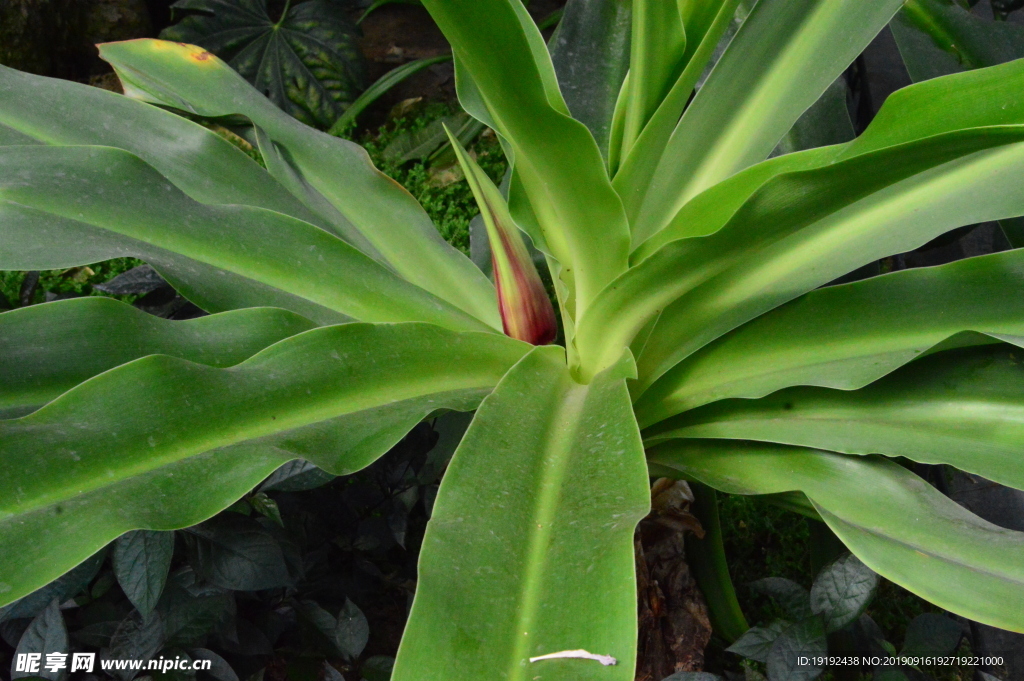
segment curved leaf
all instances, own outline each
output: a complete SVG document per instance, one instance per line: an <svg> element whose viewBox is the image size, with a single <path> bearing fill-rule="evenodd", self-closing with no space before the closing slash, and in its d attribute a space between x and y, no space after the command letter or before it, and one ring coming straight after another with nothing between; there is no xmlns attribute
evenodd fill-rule
<svg viewBox="0 0 1024 681"><path fill-rule="evenodd" d="M631 26L631 4L622 0L568 0L557 28L551 38L550 45L551 58L565 102L572 116L588 127L604 156L608 157L613 113L619 92L629 66L629 50Z"/></svg>
<svg viewBox="0 0 1024 681"><path fill-rule="evenodd" d="M878 454L900 456L924 463L944 463L1019 489L1024 489L1024 465L1019 454L1024 429L1024 350L1001 345L944 352L915 362L858 391L840 391L818 388L789 388L758 400L728 400L704 407L663 422L649 431L650 442L673 438L721 438L768 441L826 449L849 454ZM1024 346L1024 338L1018 336L1017 343Z"/></svg>
<svg viewBox="0 0 1024 681"><path fill-rule="evenodd" d="M732 494L767 494L797 490L805 492L834 532L872 570L933 603L975 621L1014 631L1024 631L1024 533L1004 529L978 518L899 465L881 457L856 457L800 448L753 443L690 440L662 444L649 452L649 459Z"/></svg>
<svg viewBox="0 0 1024 681"><path fill-rule="evenodd" d="M650 491L640 443L631 412L624 378L633 367L624 361L586 387L572 381L561 348L537 348L510 371L480 408L443 479L423 543L417 591L392 678L398 681L506 679L510 681L580 679L633 681L637 631L633 538L636 523L649 511ZM528 659L554 653L581 650L614 657L617 664L606 666L592 659ZM494 487L481 492L481 480L495 480Z"/></svg>
<svg viewBox="0 0 1024 681"><path fill-rule="evenodd" d="M225 367L239 363L280 340L314 328L315 324L291 312L270 308L252 308L184 321L169 321L142 312L131 306L107 298L89 297L24 307L0 315L0 417L9 418L32 411L82 382L107 370L148 355L162 354L212 366Z"/></svg>
<svg viewBox="0 0 1024 681"><path fill-rule="evenodd" d="M284 184L304 189L297 197L315 211L324 199L342 214L377 250L402 277L478 318L497 330L500 326L492 285L471 261L443 240L423 209L407 191L374 168L365 150L355 144L308 128L275 107L223 62L200 48L157 40L140 40L100 45L101 56L115 67L129 96L209 117L244 116L261 129L281 152L287 167L279 164L277 172L294 176Z"/></svg>
<svg viewBox="0 0 1024 681"><path fill-rule="evenodd" d="M436 0L427 0L424 4L453 46L458 69L471 77L476 93L489 114L489 122L512 149L516 171L543 233L543 242L575 282L576 308L583 310L604 286L626 268L630 231L618 196L612 188L598 146L585 126L571 118L558 89L551 60L539 31L519 0L485 0L457 4ZM464 100L465 109L476 117L480 107ZM468 90L460 82L460 100Z"/></svg>
<svg viewBox="0 0 1024 681"><path fill-rule="evenodd" d="M0 266L9 269L55 269L129 255L146 259L163 273L189 272L193 260L253 280L337 313L365 321L428 321L460 329L483 330L486 325L405 281L342 240L310 224L274 212L246 206L211 206L195 203L138 158L122 150L102 147L0 147L0 236ZM207 289L217 290L230 283L221 278L203 281ZM304 315L302 306L283 305Z"/></svg>
<svg viewBox="0 0 1024 681"><path fill-rule="evenodd" d="M609 363L617 343L626 344L657 312L661 313L639 359L640 375L637 394L671 367L702 346L756 316L880 257L910 250L957 226L1015 215L1024 209L1024 198L1012 189L1014 177L1024 163L1024 126L1000 126L953 133L868 153L828 166L776 176L755 193L722 229L710 236L672 241L614 282L578 326L577 347L585 374Z"/></svg>
<svg viewBox="0 0 1024 681"><path fill-rule="evenodd" d="M633 187L642 193L642 203L637 204L633 226L637 242L660 230L689 198L744 168L765 159L787 131L868 44L901 6L903 0L877 0L865 3L860 0L762 0L757 3L685 113L665 147L649 188Z"/></svg>
<svg viewBox="0 0 1024 681"><path fill-rule="evenodd" d="M140 157L193 199L207 204L243 204L275 210L318 225L340 236L373 257L379 257L371 245L345 219L329 221L313 213L255 162L220 136L198 124L159 108L102 89L64 80L35 76L0 66L0 129L22 136L22 140L0 138L4 145L34 143L74 146L85 145L110 146L126 150Z"/></svg>
<svg viewBox="0 0 1024 681"><path fill-rule="evenodd" d="M862 387L935 348L947 348L950 341L959 344L991 343L998 339L1014 342L1009 336L1024 337L1024 299L1006 292L1018 290L1024 282L1024 253L1013 251L958 261L941 267L905 270L855 283L819 289L755 319L706 346L674 367L653 385L635 405L639 420L644 427L683 411L724 398L760 398L779 389L797 385L810 385L848 390ZM977 336L956 336L967 331L977 332Z"/></svg>
<svg viewBox="0 0 1024 681"><path fill-rule="evenodd" d="M349 324L316 329L278 343L234 368L218 369L164 356L152 356L121 366L77 387L29 416L0 423L0 541L9 549L0 556L0 602L9 602L54 579L114 538L132 529L167 530L196 524L222 510L288 460L303 458L338 476L358 470L389 449L422 418L439 409L471 410L530 346L493 333L456 333L426 324Z"/></svg>
<svg viewBox="0 0 1024 681"><path fill-rule="evenodd" d="M330 127L365 86L366 68L357 43L357 32L340 3L318 0L296 3L276 22L268 15L267 0L180 0L174 4L174 9L197 12L161 32L162 39L202 46L226 61L279 107L306 124L322 128Z"/></svg>

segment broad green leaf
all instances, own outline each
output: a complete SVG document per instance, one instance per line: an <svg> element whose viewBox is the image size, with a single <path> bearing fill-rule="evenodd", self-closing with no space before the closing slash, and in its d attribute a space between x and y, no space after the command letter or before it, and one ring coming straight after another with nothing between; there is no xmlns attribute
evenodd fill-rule
<svg viewBox="0 0 1024 681"><path fill-rule="evenodd" d="M366 82L366 67L357 43L357 32L341 3L324 0L313 0L288 6L277 22L268 14L267 0L178 0L173 7L190 13L181 22L162 31L160 37L166 40L199 45L222 58L279 107L306 124L321 128L329 128L357 97Z"/></svg>
<svg viewBox="0 0 1024 681"><path fill-rule="evenodd" d="M1020 443L1024 433L1024 369L1021 364L1024 350L1000 344L945 352L921 359L858 391L840 391L821 388L789 388L758 400L731 400L714 403L663 422L650 430L649 442L678 437L759 440L821 448L851 454L879 454L904 457L925 463L943 463L1024 490L1024 464L1020 460ZM1016 337L1016 343L1024 345L1024 338Z"/></svg>
<svg viewBox="0 0 1024 681"><path fill-rule="evenodd" d="M110 639L110 643L106 650L107 659L126 659L147 661L156 656L167 640L165 629L159 613L153 613L144 619L137 611L132 611L119 625ZM114 669L112 675L120 681L129 681L139 675L139 671L126 666L120 669Z"/></svg>
<svg viewBox="0 0 1024 681"><path fill-rule="evenodd" d="M0 147L0 165L5 175L0 181L0 229L0 267L7 269L54 269L130 255L148 260L161 274L189 276L193 261L270 287L307 303L282 305L300 313L320 308L365 321L427 321L462 329L487 329L483 323L404 280L338 238L310 224L269 210L243 206L214 206L195 203L137 157L122 150L103 147ZM232 283L224 278L201 277L199 294L220 289Z"/></svg>
<svg viewBox="0 0 1024 681"><path fill-rule="evenodd" d="M45 668L48 653L68 651L68 634L59 603L55 598L39 615L35 617L18 642L14 656L32 653L41 654L38 670L34 672L22 671L15 671L12 664L12 679L27 677L41 678L56 681L67 677L66 670L49 670Z"/></svg>
<svg viewBox="0 0 1024 681"><path fill-rule="evenodd" d="M243 116L265 132L268 139L281 148L293 174L307 187L321 195L359 231L401 276L496 328L500 327L492 286L470 260L444 241L415 199L399 185L373 167L365 150L353 143L311 129L280 111L227 65L201 48L162 41L139 40L102 45L101 56L115 67L129 96L208 117ZM315 211L317 203L305 192L297 198L311 202Z"/></svg>
<svg viewBox="0 0 1024 681"><path fill-rule="evenodd" d="M174 533L140 530L124 534L115 541L112 559L112 565L119 584L127 597L143 617L147 617L155 608L163 591L170 569L174 545Z"/></svg>
<svg viewBox="0 0 1024 681"><path fill-rule="evenodd" d="M164 356L146 357L89 380L26 418L0 421L0 539L10 550L0 556L0 601L9 602L56 578L119 535L134 529L166 530L195 525L231 504L288 460L303 458L337 476L363 468L392 446L424 417L440 409L471 410L530 346L492 333L455 333L424 324L373 325L349 324L313 330L286 340L229 369L218 369Z"/></svg>
<svg viewBox="0 0 1024 681"><path fill-rule="evenodd" d="M1024 337L1024 301L1005 292L1016 289L1024 278L1024 254L1013 251L967 259L939 267L905 270L867 280L813 291L752 321L708 345L675 366L652 386L634 406L643 427L673 415L722 398L759 398L787 386L810 385L848 390L862 387L931 350L958 344L979 344Z"/></svg>
<svg viewBox="0 0 1024 681"><path fill-rule="evenodd" d="M809 617L785 629L774 641L767 655L766 663L767 677L773 681L811 681L819 676L822 670L820 665L815 664L814 659L828 655L826 632L819 617Z"/></svg>
<svg viewBox="0 0 1024 681"><path fill-rule="evenodd" d="M645 126L678 79L686 65L686 51L688 36L683 24L680 8L676 3L662 0L635 0L632 4L632 29L629 65L630 81L623 123L622 144L622 155L626 156ZM695 3L686 3L689 7Z"/></svg>
<svg viewBox="0 0 1024 681"><path fill-rule="evenodd" d="M551 58L565 102L572 116L587 126L604 156L608 157L613 114L618 95L629 66L631 19L631 3L626 0L568 0L563 15L550 41Z"/></svg>
<svg viewBox="0 0 1024 681"><path fill-rule="evenodd" d="M455 4L438 0L428 0L424 3L453 46L458 70L469 75L481 102L462 102L465 109L475 116L482 103L489 115L483 122L493 126L511 148L517 176L534 211L549 252L561 263L575 287L575 307L582 311L605 285L626 268L630 233L621 203L608 178L601 153L592 135L583 124L570 118L554 78L554 69L540 34L519 0L486 0ZM468 89L460 84L460 99Z"/></svg>
<svg viewBox="0 0 1024 681"><path fill-rule="evenodd" d="M649 460L733 494L767 494L798 490L806 493L829 526L860 560L877 573L945 609L985 624L1013 631L1024 631L1024 533L1003 529L977 517L904 468L884 458L852 456L786 446L744 442L676 441L649 450Z"/></svg>
<svg viewBox="0 0 1024 681"><path fill-rule="evenodd" d="M900 6L903 0L763 0L757 3L683 116L663 151L652 181L635 213L633 224L636 243L663 228L684 203L703 190L766 158L781 138L879 32Z"/></svg>
<svg viewBox="0 0 1024 681"><path fill-rule="evenodd" d="M226 367L239 363L276 342L313 328L313 322L288 311L270 308L255 308L224 313L186 321L169 321L142 312L131 306L107 298L89 297L31 306L0 314L0 415L9 418L35 409L89 378L120 365L147 355L162 354L212 366Z"/></svg>
<svg viewBox="0 0 1024 681"><path fill-rule="evenodd" d="M450 55L440 55L440 56L417 59L397 67L387 72L365 90L344 112L336 121L330 129L330 135L340 135L355 123L360 113L392 88L413 75L431 66L452 60Z"/></svg>
<svg viewBox="0 0 1024 681"><path fill-rule="evenodd" d="M650 507L647 475L624 381L631 367L624 362L585 386L575 383L567 372L561 348L537 348L510 371L480 408L445 475L423 543L416 596L393 675L395 681L442 679L453 681L503 678L511 681L579 679L633 680L637 630L633 546L633 529ZM528 662L529 658L578 649L615 658L618 664L606 666L590 659L551 659ZM496 481L492 488L481 493L480 480Z"/></svg>
<svg viewBox="0 0 1024 681"><path fill-rule="evenodd" d="M987 20L973 14L953 0L907 0L902 9L891 22L891 27L905 65L912 80L921 81L959 71L994 65L1024 57L1024 28L1011 22Z"/></svg>
<svg viewBox="0 0 1024 681"><path fill-rule="evenodd" d="M817 576L810 592L810 604L813 611L823 619L826 633L832 633L845 627L857 619L868 605L874 596L878 583L878 576L855 556L851 554L840 558L829 565Z"/></svg>
<svg viewBox="0 0 1024 681"><path fill-rule="evenodd" d="M624 346L657 313L661 313L638 361L640 372L637 394L686 356L740 324L860 266L889 254L908 251L957 226L1015 215L1024 208L1024 199L1011 188L1024 164L1024 126L1000 126L931 137L915 143L891 147L817 169L787 173L773 178L754 194L722 229L706 237L674 240L612 283L577 327L577 345L583 376L610 363L614 348Z"/></svg>
<svg viewBox="0 0 1024 681"><path fill-rule="evenodd" d="M102 89L64 80L37 77L0 66L0 128L22 136L22 141L7 139L4 144L95 145L110 146L126 150L140 157L193 199L207 204L245 204L282 212L325 228L373 256L377 251L343 218L330 221L313 213L255 162L219 135L187 119L164 110Z"/></svg>
<svg viewBox="0 0 1024 681"><path fill-rule="evenodd" d="M894 146L915 142L946 133L990 126L1017 125L1024 122L1024 109L1017 94L1024 85L1024 62L1018 62L912 85L890 95L866 131L850 143L777 157L753 166L707 189L681 208L669 225L638 246L631 258L633 263L639 262L667 243L681 238L706 235L718 231L755 192L778 175L799 170L808 170Z"/></svg>
<svg viewBox="0 0 1024 681"><path fill-rule="evenodd" d="M1008 127L964 137L958 142L931 137L916 145L893 148L814 171L790 175L758 199L787 196L802 208L770 207L756 199L746 205L751 211L708 239L705 245L717 249L719 266L732 259L728 252L745 252L735 264L712 276L663 310L639 361L642 386L712 339L774 307L872 261L891 254L909 251L956 227L1011 216L1024 209L1024 198L1010 188L1016 175L1024 168L1024 145L1018 143L971 153L974 144L994 143L1002 133L1012 142L1023 129ZM898 177L920 162L920 172L882 188L889 171ZM873 185L876 191L848 203L841 188L858 194ZM955 154L961 142L968 154L941 164L943 153ZM761 231L745 241L738 233ZM805 225L791 232L792 220ZM800 199L790 192L811 191ZM724 245L728 237L741 246ZM834 206L816 213L825 203ZM925 161L935 151L940 155ZM790 185L787 180L802 178ZM819 255L828 252L827 261Z"/></svg>

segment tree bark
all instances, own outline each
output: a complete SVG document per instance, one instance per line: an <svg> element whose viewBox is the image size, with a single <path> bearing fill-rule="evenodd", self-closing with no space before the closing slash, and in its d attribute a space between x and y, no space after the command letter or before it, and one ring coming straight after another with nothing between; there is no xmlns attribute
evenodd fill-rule
<svg viewBox="0 0 1024 681"><path fill-rule="evenodd" d="M638 591L639 633L636 681L659 681L676 672L703 670L704 650L712 636L706 605L686 563L684 545L686 531L702 536L703 530L696 518L689 513L689 504L694 499L686 482L663 479L655 483L652 493L652 513L639 524L635 540Z"/></svg>

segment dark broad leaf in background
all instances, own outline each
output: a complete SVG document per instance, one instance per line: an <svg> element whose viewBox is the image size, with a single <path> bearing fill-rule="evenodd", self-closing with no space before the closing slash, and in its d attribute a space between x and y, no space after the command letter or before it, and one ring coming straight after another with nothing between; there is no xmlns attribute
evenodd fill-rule
<svg viewBox="0 0 1024 681"><path fill-rule="evenodd" d="M193 548L193 566L197 575L211 584L231 590L254 591L287 586L291 581L281 547L271 534L256 521L236 513L228 513L185 531Z"/></svg>
<svg viewBox="0 0 1024 681"><path fill-rule="evenodd" d="M369 625L363 612L347 598L345 603L339 614L335 631L335 639L340 649L351 659L355 659L361 654L369 639Z"/></svg>
<svg viewBox="0 0 1024 681"><path fill-rule="evenodd" d="M356 44L356 30L346 14L343 5L329 0L311 0L293 5L278 22L270 17L265 0L180 0L171 7L195 13L160 33L163 39L199 45L225 60L278 106L304 123L323 129L329 128L364 88L366 76L365 62Z"/></svg>
<svg viewBox="0 0 1024 681"><path fill-rule="evenodd" d="M663 681L722 681L722 677L715 674L704 672L677 672L662 680Z"/></svg>
<svg viewBox="0 0 1024 681"><path fill-rule="evenodd" d="M222 657L210 650L203 648L197 648L187 651L193 660L209 660L211 663L211 668L206 672L211 676L218 681L239 681L238 676L228 663Z"/></svg>
<svg viewBox="0 0 1024 681"><path fill-rule="evenodd" d="M166 639L163 625L159 614L154 612L145 618L135 610L121 623L111 638L109 648L101 652L101 658L112 660L139 660L148 661L160 651ZM114 676L122 681L129 681L138 674L138 670L124 669L110 671Z"/></svg>
<svg viewBox="0 0 1024 681"><path fill-rule="evenodd" d="M169 573L174 546L174 536L172 532L162 532L142 530L126 533L115 541L112 562L117 580L126 596L144 617L150 614L156 606L164 587Z"/></svg>
<svg viewBox="0 0 1024 681"><path fill-rule="evenodd" d="M827 640L821 617L813 616L797 623L788 628L775 640L767 656L766 665L769 681L810 681L818 677L823 670L817 666L799 664L801 657L810 658L827 655Z"/></svg>
<svg viewBox="0 0 1024 681"><path fill-rule="evenodd" d="M48 605L32 622L19 641L15 654L15 661L18 654L38 653L43 655L39 671L32 673L15 671L12 664L12 679L32 676L57 681L66 676L66 670L47 671L45 665L47 653L62 652L66 653L68 649L68 635L58 601L55 597Z"/></svg>
<svg viewBox="0 0 1024 681"><path fill-rule="evenodd" d="M389 681L394 664L394 658L383 656L375 656L366 660L361 669L361 674L364 681Z"/></svg>
<svg viewBox="0 0 1024 681"><path fill-rule="evenodd" d="M809 593L804 587L789 579L777 577L769 577L751 582L748 586L754 591L770 597L783 609L786 615L794 620L801 620L813 614L811 609Z"/></svg>
<svg viewBox="0 0 1024 681"><path fill-rule="evenodd" d="M149 265L142 265L133 268L101 284L93 285L94 289L113 295L145 295L167 285L166 281Z"/></svg>
<svg viewBox="0 0 1024 681"><path fill-rule="evenodd" d="M912 620L907 628L901 655L921 657L950 655L956 649L964 633L963 625L943 615L932 613L925 613Z"/></svg>
<svg viewBox="0 0 1024 681"><path fill-rule="evenodd" d="M307 461L299 459L287 463L278 468L260 487L260 492L275 491L284 491L291 492L308 490L325 485L336 477L320 469Z"/></svg>
<svg viewBox="0 0 1024 681"><path fill-rule="evenodd" d="M213 628L231 614L234 602L229 594L218 588L203 588L194 583L195 576L191 569L185 569L177 572L169 578L156 612L160 615L168 643L186 646L195 646Z"/></svg>
<svg viewBox="0 0 1024 681"><path fill-rule="evenodd" d="M21 618L33 618L45 608L51 600L55 599L59 602L63 602L69 598L75 596L91 582L101 567L106 551L102 550L56 580L32 593L0 609L0 622Z"/></svg>
<svg viewBox="0 0 1024 681"><path fill-rule="evenodd" d="M766 662L769 653L774 643L783 631L791 627L792 623L782 620L778 620L765 627L752 627L731 645L726 650L752 660Z"/></svg>
<svg viewBox="0 0 1024 681"><path fill-rule="evenodd" d="M874 594L878 583L878 576L853 555L849 554L828 565L818 576L811 589L810 596L811 607L814 613L821 615L827 632L831 633L844 627L857 619L867 606Z"/></svg>

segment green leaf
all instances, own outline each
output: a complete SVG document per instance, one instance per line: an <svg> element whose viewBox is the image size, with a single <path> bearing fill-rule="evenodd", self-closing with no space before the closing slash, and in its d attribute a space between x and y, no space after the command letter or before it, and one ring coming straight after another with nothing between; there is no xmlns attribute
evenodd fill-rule
<svg viewBox="0 0 1024 681"><path fill-rule="evenodd" d="M660 316L638 359L640 377L637 393L692 352L743 323L864 264L893 253L908 251L957 226L1015 215L1024 208L1024 200L1010 188L1024 158L1024 126L1005 126L940 136L864 154L828 166L776 176L755 193L722 229L706 237L674 240L612 283L577 326L577 343L583 377L613 360L614 348L626 344L660 311Z"/></svg>
<svg viewBox="0 0 1024 681"><path fill-rule="evenodd" d="M357 659L365 648L369 638L370 629L366 618L362 611L351 600L347 598L337 618L337 624L334 635L339 647L349 659Z"/></svg>
<svg viewBox="0 0 1024 681"><path fill-rule="evenodd" d="M777 577L769 577L756 580L748 585L751 590L769 596L782 608L786 615L794 620L802 620L812 614L808 591L803 586L789 579Z"/></svg>
<svg viewBox="0 0 1024 681"><path fill-rule="evenodd" d="M848 87L844 76L840 76L825 91L822 95L796 122L793 127L780 141L773 154L786 154L809 149L846 143L854 139L856 135L850 118L847 102Z"/></svg>
<svg viewBox="0 0 1024 681"><path fill-rule="evenodd" d="M900 652L900 656L944 656L953 654L965 634L965 626L947 616L935 613L925 613L913 619L907 626L903 647Z"/></svg>
<svg viewBox="0 0 1024 681"><path fill-rule="evenodd" d="M1024 350L999 344L945 352L917 361L864 388L854 391L807 388L786 389L759 400L728 400L697 409L663 423L650 442L673 437L748 439L822 448L849 454L885 454L933 464L945 463L1019 489L1024 489L1024 465L1020 464L1019 444L1024 434L1024 395L1020 389L1024 378ZM1015 341L1024 346L1024 337Z"/></svg>
<svg viewBox="0 0 1024 681"><path fill-rule="evenodd" d="M726 651L740 655L746 658L761 662L766 662L773 643L785 630L792 626L792 623L782 620L777 620L765 627L752 627L728 647Z"/></svg>
<svg viewBox="0 0 1024 681"><path fill-rule="evenodd" d="M207 204L246 204L278 211L318 225L363 248L369 245L346 221L332 223L310 211L255 162L219 135L204 127L167 111L102 89L64 80L37 77L0 66L0 129L10 126L26 138L17 144L36 142L51 145L91 145L110 146L126 150L140 157L193 199Z"/></svg>
<svg viewBox="0 0 1024 681"><path fill-rule="evenodd" d="M440 0L428 0L424 4L454 48L457 70L469 77L480 101L467 101L468 85L460 82L459 94L465 110L495 129L505 139L513 154L517 176L534 212L550 254L560 262L575 287L575 306L579 311L587 307L600 289L626 268L630 232L619 198L611 186L598 145L584 125L570 118L555 79L552 63L539 31L519 1L487 0L458 5ZM487 110L486 117L479 116L480 105Z"/></svg>
<svg viewBox="0 0 1024 681"><path fill-rule="evenodd" d="M277 503L265 493L261 491L250 496L247 500L250 505L261 515L269 519L280 527L284 528L284 523Z"/></svg>
<svg viewBox="0 0 1024 681"><path fill-rule="evenodd" d="M696 86L715 54L716 48L732 26L739 0L684 0L679 4L686 33L686 49L683 59L685 67L662 101L625 158L621 160L621 168L615 148L609 165L614 176L613 185L621 196L631 224L635 223L637 212L656 171L662 153L692 96ZM630 94L627 78L618 98L615 134L620 146L625 122L626 103ZM634 230L632 243L637 244L643 237Z"/></svg>
<svg viewBox="0 0 1024 681"><path fill-rule="evenodd" d="M218 310L217 300L205 299L236 283L215 274L220 269L261 286L241 293L250 297L267 289L278 292L269 302L323 319L345 315L366 321L427 321L481 331L486 325L404 280L338 238L310 224L274 212L246 206L212 206L195 203L138 158L122 150L100 147L0 147L0 164L9 179L0 182L0 233L5 239L0 251L0 267L15 269L52 269L130 255L145 259L174 283L185 283L184 294L198 294L201 308ZM207 265L208 270L195 277L193 264ZM46 236L46 248L40 244L41 234Z"/></svg>
<svg viewBox="0 0 1024 681"><path fill-rule="evenodd" d="M736 441L673 441L648 450L649 461L695 478L730 494L768 494L799 490L809 497L827 524L863 563L879 574L941 607L976 621L1012 631L1024 631L1024 533L1000 528L975 516L900 465L880 457L858 457L793 447Z"/></svg>
<svg viewBox="0 0 1024 681"><path fill-rule="evenodd" d="M107 298L89 297L31 306L0 314L0 344L3 360L0 364L0 415L8 418L30 412L87 379L120 365L147 355L162 354L212 366L226 367L239 363L268 346L314 327L311 321L285 310L266 308L252 308L184 321L170 321L147 314L131 306Z"/></svg>
<svg viewBox="0 0 1024 681"><path fill-rule="evenodd" d="M53 599L44 610L35 617L20 639L15 652L15 656L31 653L41 654L40 668L37 672L12 671L12 679L27 677L35 677L56 681L67 677L66 670L46 670L47 653L69 653L69 647L67 629L57 600Z"/></svg>
<svg viewBox="0 0 1024 681"><path fill-rule="evenodd" d="M393 676L398 680L507 678L511 680L544 679L633 679L637 630L633 548L633 528L649 509L649 486L625 385L629 367L625 362L585 386L572 381L559 348L537 348L511 370L480 408L445 475L423 543L416 596ZM550 659L530 663L527 658L580 649L617 658L612 667L587 659ZM489 494L479 493L479 480L501 480Z"/></svg>
<svg viewBox="0 0 1024 681"><path fill-rule="evenodd" d="M275 491L302 491L319 487L328 483L336 477L323 471L307 461L301 460L295 460L283 465L274 472L260 487L260 492Z"/></svg>
<svg viewBox="0 0 1024 681"><path fill-rule="evenodd" d="M1005 293L1016 288L1024 275L1024 254L1013 251L957 261L940 267L905 270L859 282L815 290L756 319L713 342L674 367L653 385L634 406L642 426L723 398L760 398L786 386L811 385L847 390L860 388L926 353L960 345L982 344L1024 336L1024 301Z"/></svg>
<svg viewBox="0 0 1024 681"><path fill-rule="evenodd" d="M366 68L357 43L357 32L340 3L323 0L313 0L295 4L276 22L268 15L267 0L180 0L173 5L174 9L190 12L181 22L162 31L160 37L167 40L198 45L209 50L227 62L279 107L306 124L322 128L330 127L359 94L365 84Z"/></svg>
<svg viewBox="0 0 1024 681"><path fill-rule="evenodd" d="M622 156L626 156L647 123L664 99L686 66L686 49L688 38L683 22L679 4L657 0L635 0L632 4L632 29L629 65L630 81L623 122L622 145ZM694 3L680 3L688 6Z"/></svg>
<svg viewBox="0 0 1024 681"><path fill-rule="evenodd" d="M162 629L162 635L167 645L191 646L206 638L210 631L234 612L235 606L232 596L223 589L196 584L196 575L189 566L171 575L152 619L159 618ZM155 626L148 621L145 628L151 629Z"/></svg>
<svg viewBox="0 0 1024 681"><path fill-rule="evenodd" d="M766 670L771 681L811 681L821 674L822 668L812 663L801 662L801 658L812 660L816 657L822 657L828 654L826 635L821 619L815 616L805 619L790 626L775 639L766 659Z"/></svg>
<svg viewBox="0 0 1024 681"><path fill-rule="evenodd" d="M365 150L353 143L312 130L281 112L223 62L195 48L162 41L140 40L102 45L100 55L114 66L130 96L208 117L244 116L263 131L278 152L285 163L276 164L279 179L302 193L297 197L315 210L325 201L364 236L400 276L449 302L495 328L500 328L493 287L471 261L442 239L423 209L406 190L373 167Z"/></svg>
<svg viewBox="0 0 1024 681"><path fill-rule="evenodd" d="M868 3L857 0L771 0L758 2L687 110L664 148L652 181L635 213L633 224L636 243L664 228L682 205L698 193L737 172L766 158L782 137L879 32L900 6L903 0L880 0Z"/></svg>
<svg viewBox="0 0 1024 681"><path fill-rule="evenodd" d="M112 565L119 584L127 597L143 617L148 617L157 605L169 573L174 546L174 533L140 530L127 533L115 540L112 561Z"/></svg>
<svg viewBox="0 0 1024 681"><path fill-rule="evenodd" d="M433 65L446 62L453 58L449 55L440 56L417 59L397 67L387 72L365 90L345 111L330 128L330 135L340 135L355 123L360 113L392 88L413 75ZM366 10L368 14L374 8Z"/></svg>
<svg viewBox="0 0 1024 681"><path fill-rule="evenodd" d="M367 660L362 666L361 671L362 677L367 681L389 681L392 676L392 671L395 662L394 658L386 656L373 656Z"/></svg>
<svg viewBox="0 0 1024 681"><path fill-rule="evenodd" d="M189 528L184 532L192 549L192 563L197 575L210 584L227 589L241 591L256 591L286 586L291 582L281 547L270 533L252 519L235 513L226 513L202 524Z"/></svg>
<svg viewBox="0 0 1024 681"><path fill-rule="evenodd" d="M821 616L827 633L838 631L856 620L868 605L874 596L878 583L878 576L855 556L851 554L838 559L823 569L816 578L810 592L810 605L814 613Z"/></svg>
<svg viewBox="0 0 1024 681"><path fill-rule="evenodd" d="M916 82L963 70L995 65L1024 57L1024 28L1009 22L987 20L973 14L953 0L908 0L890 24L905 65L912 80Z"/></svg>
<svg viewBox="0 0 1024 681"><path fill-rule="evenodd" d="M337 475L358 471L394 445L418 422L437 409L472 410L530 346L495 334L459 334L422 324L381 325L352 324L313 330L282 342L231 369L217 369L163 356L144 358L112 370L72 390L28 417L0 422L0 540L11 549L0 556L0 599L7 603L52 580L124 532L135 529L165 530L195 525L230 505L288 460L303 458Z"/></svg>
<svg viewBox="0 0 1024 681"><path fill-rule="evenodd" d="M573 118L583 123L591 132L603 156L608 158L612 121L616 101L628 68L631 25L631 5L623 0L568 0L557 28L551 38L549 47L552 61L565 102Z"/></svg>

